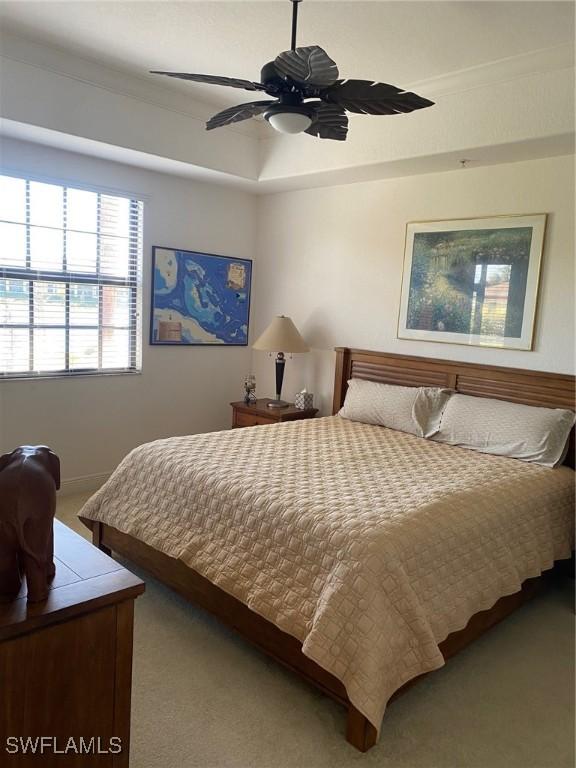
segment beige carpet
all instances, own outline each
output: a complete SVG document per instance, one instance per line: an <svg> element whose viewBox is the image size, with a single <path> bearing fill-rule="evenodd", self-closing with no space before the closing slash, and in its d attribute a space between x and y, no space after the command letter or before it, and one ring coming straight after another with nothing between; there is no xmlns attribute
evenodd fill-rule
<svg viewBox="0 0 576 768"><path fill-rule="evenodd" d="M147 582L146 594L136 601L131 768L342 768L346 766L393 768L574 768L574 615L572 610L571 579L559 582L558 588L532 601L455 658L447 666L426 678L390 706L384 721L380 743L364 756L346 744L343 735L345 720L343 709L256 651L199 610L134 568ZM75 517L86 496L72 496L59 500L59 518L77 530L86 533Z"/></svg>

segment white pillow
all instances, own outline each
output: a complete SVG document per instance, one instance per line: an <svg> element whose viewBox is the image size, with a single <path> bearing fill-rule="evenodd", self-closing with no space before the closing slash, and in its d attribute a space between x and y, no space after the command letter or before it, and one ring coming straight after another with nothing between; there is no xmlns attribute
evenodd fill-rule
<svg viewBox="0 0 576 768"><path fill-rule="evenodd" d="M422 387L408 387L391 385L354 378L348 381L348 387L343 407L339 410L339 415L350 420L387 427L422 437L429 437L438 431L442 412L450 396L450 390Z"/></svg>
<svg viewBox="0 0 576 768"><path fill-rule="evenodd" d="M450 399L442 415L440 431L434 436L434 440L486 453L515 458L552 467L563 459L570 431L575 422L575 415L572 411L523 405L495 399L455 394Z"/></svg>

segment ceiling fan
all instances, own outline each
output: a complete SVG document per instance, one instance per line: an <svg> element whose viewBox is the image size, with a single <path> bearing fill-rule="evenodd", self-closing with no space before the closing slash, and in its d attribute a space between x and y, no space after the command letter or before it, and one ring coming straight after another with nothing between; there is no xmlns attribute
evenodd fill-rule
<svg viewBox="0 0 576 768"><path fill-rule="evenodd" d="M152 73L196 82L233 87L251 91L262 91L275 99L249 102L225 109L212 117L206 124L207 131L263 114L268 123L279 132L291 134L304 132L322 139L346 140L348 128L347 112L375 115L406 113L432 106L432 101L394 86L369 80L340 79L337 65L320 46L296 47L296 37L299 0L290 0L293 4L291 50L280 53L275 60L266 64L261 71L261 82L211 75L156 71Z"/></svg>

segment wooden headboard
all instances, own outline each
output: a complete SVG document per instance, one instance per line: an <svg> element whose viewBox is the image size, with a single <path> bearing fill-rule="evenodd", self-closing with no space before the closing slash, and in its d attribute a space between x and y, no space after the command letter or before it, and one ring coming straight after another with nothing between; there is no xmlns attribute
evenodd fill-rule
<svg viewBox="0 0 576 768"><path fill-rule="evenodd" d="M576 410L575 384L576 377L566 374L535 371L479 364L457 362L438 359L338 347L335 374L333 413L337 413L343 404L349 378L359 378L383 383L407 386L423 386L446 387L463 394L495 398L535 406ZM572 430L570 449L565 463L574 466L574 430Z"/></svg>

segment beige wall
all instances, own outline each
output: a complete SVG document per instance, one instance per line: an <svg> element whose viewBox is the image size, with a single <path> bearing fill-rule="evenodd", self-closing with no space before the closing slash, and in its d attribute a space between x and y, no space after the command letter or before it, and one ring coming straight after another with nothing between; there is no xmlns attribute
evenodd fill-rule
<svg viewBox="0 0 576 768"><path fill-rule="evenodd" d="M316 401L325 413L331 408L334 356L332 350L337 345L541 370L568 372L574 371L574 227L573 156L525 162L320 189L270 195L260 199L258 206L258 266L253 333L261 332L274 314L290 315L314 351L308 356L299 355L287 363L284 396L289 397L304 385L316 393ZM406 222L410 221L542 212L549 213L534 348L531 352L483 349L456 345L400 340L396 338ZM259 395L273 392L273 364L264 353L252 353Z"/></svg>
<svg viewBox="0 0 576 768"><path fill-rule="evenodd" d="M241 397L243 377L249 368L250 349L246 347L167 348L148 346L151 245L165 245L253 259L255 226L254 198L250 195L221 187L190 181L24 143L5 140L2 146L2 165L20 171L146 195L144 219L143 356L143 374L50 380L0 382L0 453L23 443L48 443L61 455L63 477L69 479L109 472L130 449L144 442L165 436L223 429L230 424L230 400Z"/></svg>
<svg viewBox="0 0 576 768"><path fill-rule="evenodd" d="M317 403L326 414L331 406L335 345L344 345L553 371L574 370L574 302L573 157L565 157L265 196L257 200L249 194L19 142L6 140L2 149L2 164L16 170L142 194L146 197L144 235L143 375L31 381L0 382L0 453L23 442L51 444L62 457L64 478L69 479L108 473L133 446L159 437L227 428L230 421L228 401L240 398L243 377L251 368L256 372L259 396L273 393L273 362L266 354L245 348L151 348L147 342L151 245L168 245L251 258L257 253L252 299L251 338L264 329L274 313L290 314L313 349L311 354L288 360L284 395L289 398L304 385L315 392ZM395 339L406 221L536 212L549 212L534 352L481 349Z"/></svg>

